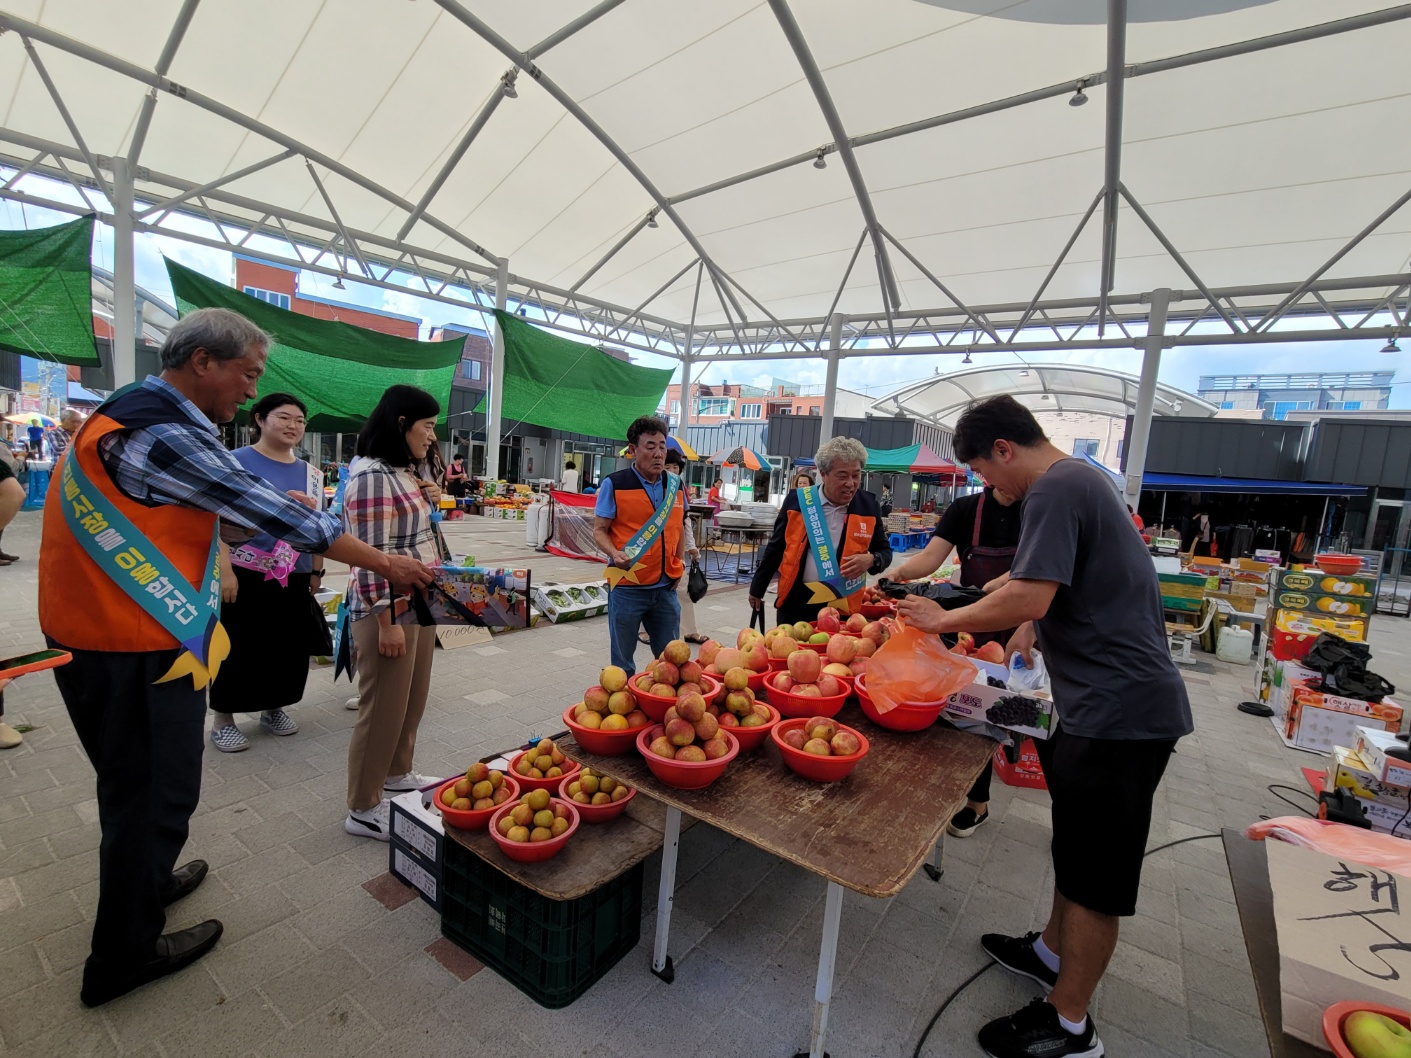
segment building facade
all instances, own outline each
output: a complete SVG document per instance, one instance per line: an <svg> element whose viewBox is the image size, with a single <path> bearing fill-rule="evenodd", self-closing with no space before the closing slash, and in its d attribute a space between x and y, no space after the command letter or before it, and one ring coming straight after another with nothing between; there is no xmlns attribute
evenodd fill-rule
<svg viewBox="0 0 1411 1058"><path fill-rule="evenodd" d="M1197 392L1200 397L1216 405L1222 412L1237 413L1221 417L1251 417L1255 412L1262 418L1282 420L1291 412L1318 411L1373 411L1388 408L1394 371L1356 371L1352 372L1315 372L1291 374L1261 374L1201 376Z"/></svg>
<svg viewBox="0 0 1411 1058"><path fill-rule="evenodd" d="M712 425L725 422L766 423L771 416L782 415L822 417L824 386L816 385L803 386L774 379L768 388L726 383L693 383L690 421L692 425ZM835 401L835 416L863 417L872 402L866 395L839 388ZM668 386L660 410L674 429L682 422L681 384L674 383Z"/></svg>

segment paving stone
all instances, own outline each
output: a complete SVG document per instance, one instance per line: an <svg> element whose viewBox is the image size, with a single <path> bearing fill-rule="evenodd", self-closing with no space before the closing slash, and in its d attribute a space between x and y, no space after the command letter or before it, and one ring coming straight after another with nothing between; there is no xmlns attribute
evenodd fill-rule
<svg viewBox="0 0 1411 1058"><path fill-rule="evenodd" d="M298 1023L321 1007L366 981L372 975L353 955L341 947L336 946L324 950L266 979L261 989L278 1008L281 1014L291 1023Z"/></svg>
<svg viewBox="0 0 1411 1058"><path fill-rule="evenodd" d="M1178 961L1162 957L1123 941L1119 940L1109 965L1106 979L1121 978L1178 1005L1183 1005L1185 993L1181 966Z"/></svg>
<svg viewBox="0 0 1411 1058"><path fill-rule="evenodd" d="M240 1058L262 1047L269 1039L286 1030L287 1026L271 1003L256 989L226 1001L197 1019L190 1019L162 1035L157 1041L167 1055L200 1055L204 1058Z"/></svg>
<svg viewBox="0 0 1411 1058"><path fill-rule="evenodd" d="M20 945L25 945L83 921L82 911L72 893L66 891L25 902L24 906L0 917L0 951L6 951Z"/></svg>
<svg viewBox="0 0 1411 1058"><path fill-rule="evenodd" d="M0 999L33 986L47 979L48 975L38 952L34 945L21 945L0 954Z"/></svg>
<svg viewBox="0 0 1411 1058"><path fill-rule="evenodd" d="M166 1033L217 1009L224 999L219 986L208 971L204 959L178 973L162 978L100 1008L104 1022L124 1051L157 1039Z"/></svg>
<svg viewBox="0 0 1411 1058"><path fill-rule="evenodd" d="M251 855L247 858L221 868L219 874L222 881L239 898L263 889L284 878L308 869L307 863L291 848L281 845Z"/></svg>
<svg viewBox="0 0 1411 1058"><path fill-rule="evenodd" d="M281 922L235 943L226 943L224 937L211 954L202 959L202 964L219 985L226 997L239 996L251 989L266 986L283 968L317 954L317 947L296 934L291 936L288 925Z"/></svg>

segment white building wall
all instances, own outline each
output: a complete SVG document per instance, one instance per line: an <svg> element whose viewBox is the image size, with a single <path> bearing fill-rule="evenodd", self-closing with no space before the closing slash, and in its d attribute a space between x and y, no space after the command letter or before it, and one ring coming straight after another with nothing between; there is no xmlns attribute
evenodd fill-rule
<svg viewBox="0 0 1411 1058"><path fill-rule="evenodd" d="M1053 444L1066 454L1073 454L1075 442L1081 439L1092 439L1099 443L1093 457L1108 467L1119 469L1119 444L1123 438L1125 427L1124 420L1104 415L1089 413L1078 413L1036 412L1035 417Z"/></svg>

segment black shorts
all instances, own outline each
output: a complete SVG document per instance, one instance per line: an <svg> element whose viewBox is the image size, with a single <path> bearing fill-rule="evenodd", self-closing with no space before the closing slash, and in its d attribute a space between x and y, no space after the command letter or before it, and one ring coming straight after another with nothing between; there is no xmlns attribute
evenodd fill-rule
<svg viewBox="0 0 1411 1058"><path fill-rule="evenodd" d="M1176 739L1124 740L1089 738L1066 733L1060 728L1049 740L1034 740L1052 800L1052 855L1058 892L1066 899L1092 911L1111 916L1134 916L1155 793L1176 745Z"/></svg>

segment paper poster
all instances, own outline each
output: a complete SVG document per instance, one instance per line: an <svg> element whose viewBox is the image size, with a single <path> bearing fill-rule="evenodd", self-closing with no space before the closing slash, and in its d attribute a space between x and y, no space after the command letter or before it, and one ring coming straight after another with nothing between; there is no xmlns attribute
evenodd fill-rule
<svg viewBox="0 0 1411 1058"><path fill-rule="evenodd" d="M412 608L394 618L401 624L471 625L476 626L524 628L529 624L530 570L524 569L443 566L432 568L434 583L416 595Z"/></svg>

